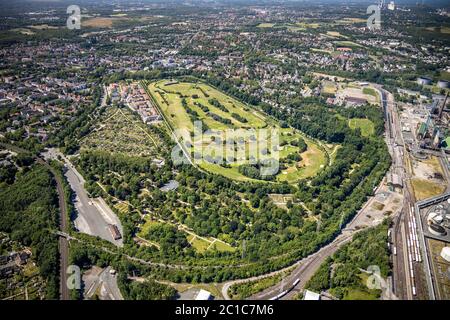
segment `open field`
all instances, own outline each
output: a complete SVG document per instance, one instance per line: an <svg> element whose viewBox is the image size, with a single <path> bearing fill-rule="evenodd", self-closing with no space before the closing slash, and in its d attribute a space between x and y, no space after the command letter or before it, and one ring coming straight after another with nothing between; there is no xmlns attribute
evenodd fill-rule
<svg viewBox="0 0 450 320"><path fill-rule="evenodd" d="M333 54L333 51L329 50L321 49L314 48L310 48L310 50L314 52L318 52L322 53L331 54L329 55Z"/></svg>
<svg viewBox="0 0 450 320"><path fill-rule="evenodd" d="M47 24L41 24L37 25L32 25L28 26L29 28L39 30L54 30L58 29L58 27L49 25Z"/></svg>
<svg viewBox="0 0 450 320"><path fill-rule="evenodd" d="M450 72L442 71L441 70L440 77L441 78L444 80L450 81Z"/></svg>
<svg viewBox="0 0 450 320"><path fill-rule="evenodd" d="M104 18L98 17L96 18L91 18L86 20L82 20L82 26L87 27L107 28L111 28L113 25L114 18Z"/></svg>
<svg viewBox="0 0 450 320"><path fill-rule="evenodd" d="M293 183L301 179L311 177L315 175L320 169L326 166L326 158L324 152L315 144L310 140L305 139L308 146L307 151L301 154L302 160L295 166L288 167L285 171L284 169L277 177L277 180L281 182L286 181L289 183Z"/></svg>
<svg viewBox="0 0 450 320"><path fill-rule="evenodd" d="M286 28L290 31L301 31L305 30L309 28L315 29L320 27L320 23L310 22L312 23L306 22L298 22L294 24L290 23L261 23L256 27L261 28Z"/></svg>
<svg viewBox="0 0 450 320"><path fill-rule="evenodd" d="M320 24L319 23L311 22L297 22L296 25L302 28L311 28L315 29L320 27Z"/></svg>
<svg viewBox="0 0 450 320"><path fill-rule="evenodd" d="M445 190L446 189L445 185L440 184L423 179L411 179L411 181L415 195L417 201L425 199L442 194Z"/></svg>
<svg viewBox="0 0 450 320"><path fill-rule="evenodd" d="M334 41L335 45L339 47L351 47L358 48L362 47L361 45L352 41Z"/></svg>
<svg viewBox="0 0 450 320"><path fill-rule="evenodd" d="M210 244L210 243L203 239L197 237L193 235L188 235L187 238L188 242L190 243L192 247L194 247L196 251L201 253L206 251L208 248Z"/></svg>
<svg viewBox="0 0 450 320"><path fill-rule="evenodd" d="M256 27L261 28L271 28L276 24L270 23L261 23Z"/></svg>
<svg viewBox="0 0 450 320"><path fill-rule="evenodd" d="M368 87L364 87L363 89L363 93L365 94L375 96L373 97L378 97L378 95L376 91L375 90L375 89Z"/></svg>
<svg viewBox="0 0 450 320"><path fill-rule="evenodd" d="M343 37L341 38L347 38L347 36L345 36L338 32L334 31L328 31L327 30L326 35L337 38Z"/></svg>
<svg viewBox="0 0 450 320"><path fill-rule="evenodd" d="M325 94L331 95L335 95L337 91L338 87L337 86L334 82L325 80L322 83L322 90L321 92Z"/></svg>
<svg viewBox="0 0 450 320"><path fill-rule="evenodd" d="M243 175L241 166L260 161L266 161L279 158L287 167L284 171L276 175L277 181L286 181L293 183L300 179L312 176L322 167L326 164L324 152L317 146L316 142L306 138L298 131L291 128L281 128L275 120L208 85L203 83L182 82L167 80L162 80L148 84L149 92L163 113L171 128L179 133L180 138L186 146L195 162L201 168L209 172L222 175L237 181L261 181L258 175ZM202 134L197 135L192 139L194 131L194 121L202 122ZM307 143L307 150L302 152L297 144L302 139ZM286 159L295 154L300 156L297 161ZM206 128L216 132L205 131ZM257 129L269 129L260 131Z"/></svg>
<svg viewBox="0 0 450 320"><path fill-rule="evenodd" d="M446 34L450 34L450 27L429 27L425 29L428 31L429 31L441 33Z"/></svg>
<svg viewBox="0 0 450 320"><path fill-rule="evenodd" d="M353 119L349 119L349 126L352 130L353 129L359 128L361 130L361 134L366 137L374 134L374 125L372 121L368 119L362 118L351 118Z"/></svg>
<svg viewBox="0 0 450 320"><path fill-rule="evenodd" d="M364 23L368 20L360 18L359 18L342 18L344 19L336 20L335 23L338 24L351 24L360 23Z"/></svg>
<svg viewBox="0 0 450 320"><path fill-rule="evenodd" d="M121 109L114 107L109 107L96 126L90 133L81 140L81 149L98 149L102 151L107 151L113 153L120 153L132 156L148 156L157 154L158 145L156 141L149 132L144 123L134 115L127 109Z"/></svg>
<svg viewBox="0 0 450 320"><path fill-rule="evenodd" d="M19 33L25 35L33 35L36 33L30 30L31 29L23 28L13 28L15 29L11 29L11 31Z"/></svg>
<svg viewBox="0 0 450 320"><path fill-rule="evenodd" d="M82 19L82 27L103 28L111 28L113 27L115 23L126 21L130 21L131 19L125 16L119 15L114 15L116 16L104 17L97 17L86 19Z"/></svg>

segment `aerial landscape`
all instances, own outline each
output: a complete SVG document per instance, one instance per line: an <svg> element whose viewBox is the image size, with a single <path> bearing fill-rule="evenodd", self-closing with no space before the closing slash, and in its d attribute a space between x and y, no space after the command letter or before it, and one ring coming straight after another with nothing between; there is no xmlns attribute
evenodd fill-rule
<svg viewBox="0 0 450 320"><path fill-rule="evenodd" d="M262 301L313 300L450 300L450 45L450 3L446 1L359 1L331 0L309 1L222 0L131 0L127 1L65 0L0 0L0 300L165 300L188 301L213 300L229 303L240 300ZM255 309L262 314L272 309Z"/></svg>

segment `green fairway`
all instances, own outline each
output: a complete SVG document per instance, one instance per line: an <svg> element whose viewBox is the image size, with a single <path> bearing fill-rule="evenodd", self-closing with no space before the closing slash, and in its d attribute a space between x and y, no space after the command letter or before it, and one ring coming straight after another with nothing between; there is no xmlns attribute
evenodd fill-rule
<svg viewBox="0 0 450 320"><path fill-rule="evenodd" d="M251 159L262 161L279 158L282 167L280 171L271 181L286 181L292 184L301 179L313 176L326 164L326 156L314 141L306 138L298 131L291 128L281 128L277 122L256 109L243 103L204 83L182 82L174 80L161 80L148 84L148 91L163 113L170 127L177 132L183 131L183 141L188 141L186 149L191 152L191 157L198 166L208 172L221 175L237 181L264 181L259 176L250 174L241 167L251 163ZM194 131L194 121L201 121L203 130L220 130L219 134L213 134L206 131L198 138L192 139ZM308 150L300 150L298 144L300 140L305 140ZM208 159L221 159L223 163L214 163ZM276 140L271 140L278 135L279 146ZM269 129L263 133L257 129ZM225 165L225 161L231 162Z"/></svg>
<svg viewBox="0 0 450 320"><path fill-rule="evenodd" d="M351 118L353 119L349 119L349 127L353 129L359 128L361 130L361 134L364 136L369 136L374 134L374 126L373 122L368 119L362 118Z"/></svg>

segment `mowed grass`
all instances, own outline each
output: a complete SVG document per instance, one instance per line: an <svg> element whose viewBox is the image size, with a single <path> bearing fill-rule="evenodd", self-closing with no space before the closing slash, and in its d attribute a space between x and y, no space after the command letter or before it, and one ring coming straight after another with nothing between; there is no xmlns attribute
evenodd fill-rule
<svg viewBox="0 0 450 320"><path fill-rule="evenodd" d="M439 184L428 180L422 179L412 179L411 181L416 199L417 201L422 200L435 196L442 194L445 190L446 189L445 185Z"/></svg>
<svg viewBox="0 0 450 320"><path fill-rule="evenodd" d="M140 230L137 235L140 237L145 238L149 231L149 229L151 226L161 224L160 222L153 220L150 219L146 219L146 222L141 226Z"/></svg>
<svg viewBox="0 0 450 320"><path fill-rule="evenodd" d="M363 23L367 21L366 19L358 18L347 18L349 17L338 20L335 21L336 24L348 24Z"/></svg>
<svg viewBox="0 0 450 320"><path fill-rule="evenodd" d="M259 28L270 28L274 27L275 24L273 23L260 23L260 24L256 26Z"/></svg>
<svg viewBox="0 0 450 320"><path fill-rule="evenodd" d="M322 93L329 95L335 95L337 91L337 86L334 82L328 81L323 81L322 84Z"/></svg>
<svg viewBox="0 0 450 320"><path fill-rule="evenodd" d="M232 247L226 243L220 241L216 241L211 245L210 249L213 248L214 248L218 251L223 251L234 252L235 250L236 249Z"/></svg>
<svg viewBox="0 0 450 320"><path fill-rule="evenodd" d="M375 130L373 122L371 120L363 118L352 118L351 120L350 118L348 124L351 129L355 129L359 128L361 130L361 134L366 137L374 134L374 130Z"/></svg>
<svg viewBox="0 0 450 320"><path fill-rule="evenodd" d="M187 129L192 132L193 130L193 125L187 113L182 106L182 99L178 93L181 93L185 98L189 107L198 113L200 118L211 129L217 129L221 130L230 128L231 127L211 118L199 107L193 104L196 102L208 107L210 111L223 118L230 120L235 128L262 128L266 126L263 115L253 109L251 109L239 101L233 98L228 96L212 87L202 83L179 82L172 84L170 80L163 80L149 84L149 88L153 94L162 110L168 116L168 120L173 124L174 128L183 129ZM229 112L225 112L214 106L209 103L209 99L216 99L225 106ZM240 122L230 115L235 112L248 121L245 123ZM198 98L192 98L195 94Z"/></svg>
<svg viewBox="0 0 450 320"><path fill-rule="evenodd" d="M349 47L358 48L363 47L363 46L359 44L352 41L336 41L334 42L337 47Z"/></svg>
<svg viewBox="0 0 450 320"><path fill-rule="evenodd" d="M279 181L288 181L293 183L300 179L314 175L322 165L325 165L325 155L317 146L314 141L305 139L300 132L291 128L281 128L276 121L268 117L259 111L235 99L204 83L179 82L172 80L162 80L148 84L149 91L163 113L173 130L184 132L187 141L191 141L190 136L194 131L194 126L191 118L182 103L184 98L188 108L196 112L199 119L212 130L221 130L221 140L213 139L209 134L204 134L195 146L202 146L204 156L195 162L203 169L211 173L218 174L237 181L264 181L249 178L239 172L239 166L248 163L251 155L256 155L256 159L261 160L279 156L281 161L293 153L297 153L301 150L296 146L288 144L295 139L304 138L308 145L309 150L302 154L303 162L292 166L287 177L285 173L278 173ZM229 166L224 166L204 160L205 155L222 159L233 160ZM277 132L280 133L280 142L284 140L287 144L281 148L277 147L276 141L272 142L271 136ZM209 99L215 99L220 102L228 112L211 104ZM212 113L230 121L230 123L225 124L213 118ZM247 121L238 120L232 116L233 112ZM267 135L262 134L258 129L269 129ZM262 154L261 149L267 148L269 152ZM247 129L256 129L255 134ZM206 112L199 104L208 108ZM192 145L191 151L198 151ZM230 140L236 143L224 143ZM205 154L205 146L209 151ZM244 139L240 143L239 139Z"/></svg>
<svg viewBox="0 0 450 320"><path fill-rule="evenodd" d="M315 175L321 169L326 165L326 157L323 151L314 143L310 139L305 139L308 146L307 150L301 154L302 159L296 166L292 166L286 169L281 171L277 177L277 181L282 182L286 181L289 183L294 183L298 180L311 177Z"/></svg>
<svg viewBox="0 0 450 320"><path fill-rule="evenodd" d="M445 27L446 26L442 27L429 27L425 29L428 31L440 33L446 34L450 34L450 27Z"/></svg>
<svg viewBox="0 0 450 320"><path fill-rule="evenodd" d="M225 243L212 238L207 240L205 239L192 234L188 234L187 239L188 241L191 245L197 252L202 253L208 250L215 250L223 252L232 252L236 249Z"/></svg>
<svg viewBox="0 0 450 320"><path fill-rule="evenodd" d="M197 237L194 235L188 235L187 238L188 241L191 245L197 252L202 253L206 251L210 245L211 243L207 241Z"/></svg>
<svg viewBox="0 0 450 320"><path fill-rule="evenodd" d="M97 18L92 18L82 21L82 26L85 27L104 28L111 28L113 25L114 18L110 18L104 17L105 18L99 17L95 17Z"/></svg>

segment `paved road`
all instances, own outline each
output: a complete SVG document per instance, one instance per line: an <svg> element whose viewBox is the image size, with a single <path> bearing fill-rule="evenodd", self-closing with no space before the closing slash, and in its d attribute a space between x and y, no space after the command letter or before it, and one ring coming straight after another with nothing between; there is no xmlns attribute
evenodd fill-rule
<svg viewBox="0 0 450 320"><path fill-rule="evenodd" d="M312 276L319 267L322 262L328 257L338 250L341 246L349 241L355 233L368 226L372 226L383 221L380 219L375 219L366 215L366 209L370 208L375 200L375 197L371 197L364 205L358 213L337 238L332 242L318 251L299 261L292 266L266 274L260 276L243 279L235 280L225 283L222 288L222 296L227 300L231 299L228 294L228 290L231 285L251 281L257 280L284 272L294 267L294 269L289 276L285 277L282 282L250 297L249 300L268 300L276 296L284 291L289 291L280 299L292 299L295 294L303 289L305 284ZM374 194L377 194L382 184L381 182Z"/></svg>
<svg viewBox="0 0 450 320"><path fill-rule="evenodd" d="M63 158L67 170L65 176L76 196L74 203L77 213L77 215L74 221L75 226L80 232L99 237L112 243L119 247L123 246L123 239L114 240L108 228L111 223L117 226L121 234L123 234L123 229L120 220L102 198L93 199L89 197L84 187L85 180L68 159L55 149L50 149L45 154L45 158L56 158L59 156Z"/></svg>
<svg viewBox="0 0 450 320"><path fill-rule="evenodd" d="M315 253L300 261L295 264L295 268L289 276L284 278L282 282L259 293L250 297L250 299L263 300L271 299L280 294L286 292L281 298L282 300L287 299L292 299L296 294L302 290L307 282L325 260L335 252L344 244L348 242L356 232L362 228L368 226L368 221L364 210L369 207L374 201L374 197L371 197L359 212L335 240ZM256 280L282 272L288 268L257 277L226 282L222 288L222 294L226 300L231 299L228 295L228 290L231 285L248 281ZM394 163L393 167L396 167L399 160L402 160L400 152L400 156L393 147L395 137L392 141L390 131L394 129L388 121L386 125L387 134L386 138L390 153L394 159ZM388 108L388 102L393 103L393 97L386 91L381 91L383 108ZM383 221L380 218L379 221L373 221L372 226ZM374 194L376 194L380 188L383 182L378 187ZM402 161L399 164L400 170L402 170ZM376 87L380 90L382 88Z"/></svg>
<svg viewBox="0 0 450 320"><path fill-rule="evenodd" d="M95 280L91 283L86 293L86 298L91 298L94 294L98 292L102 300L123 300L123 297L117 284L117 275L113 275L110 273L111 267L107 267L100 272L96 277L95 275Z"/></svg>

